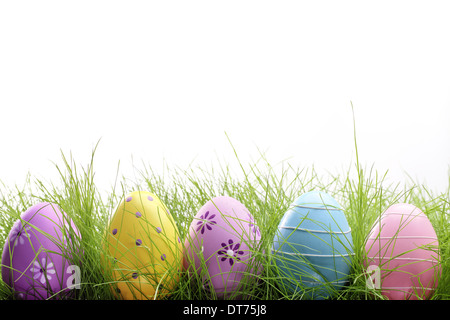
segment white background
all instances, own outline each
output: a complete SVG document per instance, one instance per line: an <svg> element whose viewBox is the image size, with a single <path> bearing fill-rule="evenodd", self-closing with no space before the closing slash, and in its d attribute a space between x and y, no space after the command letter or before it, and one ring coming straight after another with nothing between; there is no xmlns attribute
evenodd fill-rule
<svg viewBox="0 0 450 320"><path fill-rule="evenodd" d="M138 164L142 161L159 168L165 160L170 164L185 168L190 162L214 164L218 158L236 164L226 131L244 164L258 158L258 148L265 151L273 164L286 158L293 167L315 166L333 172L349 166L355 159L351 100L354 104L360 160L382 171L389 169L392 181L404 181L406 172L435 190L442 191L448 187L450 155L450 1L110 1L2 1L0 6L0 180L10 186L24 181L27 172L44 179L52 180L57 176L53 161L60 163L60 150L72 154L78 163L87 164L94 145L101 138L95 159L97 182L106 189L113 181L119 159L123 175L131 174L132 158Z"/></svg>

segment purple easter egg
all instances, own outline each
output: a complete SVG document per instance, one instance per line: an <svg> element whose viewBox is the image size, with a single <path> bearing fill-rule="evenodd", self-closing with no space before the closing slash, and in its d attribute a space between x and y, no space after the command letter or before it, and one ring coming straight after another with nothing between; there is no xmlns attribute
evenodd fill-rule
<svg viewBox="0 0 450 320"><path fill-rule="evenodd" d="M79 271L79 267L74 265L70 259L73 252L79 252L76 248L79 244L80 235L74 223L68 219L67 215L55 204L44 202L35 205L26 210L14 224L11 229L4 246L2 256L2 279L13 291L16 299L37 300L70 297L76 287L74 271Z"/></svg>
<svg viewBox="0 0 450 320"><path fill-rule="evenodd" d="M202 275L205 289L212 291L220 298L240 297L238 291L243 290L243 276L260 272L260 270L253 270L254 251L259 249L260 233L252 215L244 205L235 199L227 196L220 196L209 201L201 208L192 221L185 243L186 253L185 251L184 267L188 270L195 265L195 271ZM205 264L207 268L206 272L201 269Z"/></svg>

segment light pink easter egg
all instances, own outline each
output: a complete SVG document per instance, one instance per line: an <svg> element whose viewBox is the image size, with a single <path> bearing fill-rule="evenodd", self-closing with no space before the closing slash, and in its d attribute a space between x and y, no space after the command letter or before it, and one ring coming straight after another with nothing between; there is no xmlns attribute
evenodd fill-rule
<svg viewBox="0 0 450 320"><path fill-rule="evenodd" d="M375 223L367 240L365 248L367 255L366 267L373 271L373 284L376 289L381 289L381 294L391 300L413 300L430 298L437 286L440 273L439 243L434 229L428 217L419 209L412 204L400 203L389 207Z"/></svg>
<svg viewBox="0 0 450 320"><path fill-rule="evenodd" d="M244 276L261 271L259 270L251 270L255 250L257 250L260 239L260 232L252 215L245 206L236 199L226 196L219 196L209 201L201 208L192 221L185 243L184 266L187 270L192 271L192 266L202 277L203 285L206 290L213 291L220 298L228 298L239 297L239 290L243 290L242 285Z"/></svg>

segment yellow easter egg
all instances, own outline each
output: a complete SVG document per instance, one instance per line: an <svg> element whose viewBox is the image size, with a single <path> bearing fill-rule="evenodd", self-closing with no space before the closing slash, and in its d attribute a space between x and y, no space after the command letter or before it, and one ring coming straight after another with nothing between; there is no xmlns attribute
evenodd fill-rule
<svg viewBox="0 0 450 320"><path fill-rule="evenodd" d="M123 201L119 205L110 222L107 232L105 250L110 268L116 287L116 291L122 299L130 300L135 299L160 299L170 294L175 288L178 283L182 264L182 246L177 226L169 211L162 201L154 194L144 191L135 191L125 196Z"/></svg>

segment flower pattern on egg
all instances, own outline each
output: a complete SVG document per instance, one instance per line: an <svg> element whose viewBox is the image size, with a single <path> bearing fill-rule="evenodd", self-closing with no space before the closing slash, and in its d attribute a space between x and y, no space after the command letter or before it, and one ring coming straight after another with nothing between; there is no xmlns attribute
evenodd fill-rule
<svg viewBox="0 0 450 320"><path fill-rule="evenodd" d="M48 263L46 257L43 257L40 264L37 260L35 260L31 269L30 269L33 273L33 279L38 280L42 283L40 284L45 284L46 280L51 280L52 276L51 275L56 273L55 269L54 268L54 264L51 262Z"/></svg>
<svg viewBox="0 0 450 320"><path fill-rule="evenodd" d="M240 261L240 257L239 256L244 254L244 252L239 250L240 246L240 243L234 243L233 239L228 239L228 244L224 243L222 243L222 250L218 250L218 254L221 258L221 262L226 261L228 258L230 266L233 266L234 262L234 260L236 260Z"/></svg>
<svg viewBox="0 0 450 320"><path fill-rule="evenodd" d="M22 228L22 226L20 222L13 226L12 236L11 236L10 240L13 244L13 248L14 247L18 245L22 245L26 242L27 238L28 240L30 239L31 231L31 227L29 226L28 225Z"/></svg>
<svg viewBox="0 0 450 320"><path fill-rule="evenodd" d="M216 215L214 214L213 214L209 216L209 212L208 210L205 214L200 216L200 221L197 222L197 227L196 232L201 231L201 234L204 234L205 230L205 226L207 230L212 230L212 226L217 224L217 222L211 219L214 219Z"/></svg>

